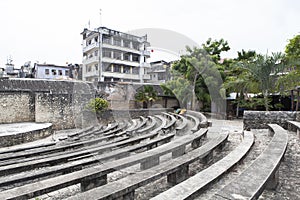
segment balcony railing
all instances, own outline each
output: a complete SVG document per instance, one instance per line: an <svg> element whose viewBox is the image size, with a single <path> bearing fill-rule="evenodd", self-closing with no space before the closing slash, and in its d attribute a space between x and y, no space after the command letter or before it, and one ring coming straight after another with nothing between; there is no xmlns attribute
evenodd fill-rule
<svg viewBox="0 0 300 200"><path fill-rule="evenodd" d="M99 61L99 56L95 56L88 58L84 60L83 59L83 64L92 63L96 62L97 64Z"/></svg>
<svg viewBox="0 0 300 200"><path fill-rule="evenodd" d="M140 66L146 68L150 68L151 67L150 63L149 63L144 62L140 64Z"/></svg>
<svg viewBox="0 0 300 200"><path fill-rule="evenodd" d="M99 43L93 43L85 47L83 47L83 52L86 52L90 50L95 48L99 48Z"/></svg>
<svg viewBox="0 0 300 200"><path fill-rule="evenodd" d="M131 48L119 46L108 44L103 43L103 48L107 48L112 49L120 50L124 52L130 52L138 54L142 54L141 53L140 51L133 48Z"/></svg>
<svg viewBox="0 0 300 200"><path fill-rule="evenodd" d="M143 76L143 80L144 79L150 80L150 75L148 74L144 74Z"/></svg>
<svg viewBox="0 0 300 200"><path fill-rule="evenodd" d="M144 50L142 52L143 57L144 56L150 57L150 51Z"/></svg>

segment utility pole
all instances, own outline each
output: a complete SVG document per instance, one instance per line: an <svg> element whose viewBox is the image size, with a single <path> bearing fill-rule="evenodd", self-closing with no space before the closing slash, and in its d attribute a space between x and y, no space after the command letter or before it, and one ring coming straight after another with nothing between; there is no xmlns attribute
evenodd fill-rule
<svg viewBox="0 0 300 200"><path fill-rule="evenodd" d="M99 11L100 21L100 28L102 25L102 11L101 7Z"/></svg>

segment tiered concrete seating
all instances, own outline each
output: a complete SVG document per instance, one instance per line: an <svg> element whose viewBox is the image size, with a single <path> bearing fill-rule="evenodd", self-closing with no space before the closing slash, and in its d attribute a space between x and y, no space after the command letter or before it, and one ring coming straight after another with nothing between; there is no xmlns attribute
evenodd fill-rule
<svg viewBox="0 0 300 200"><path fill-rule="evenodd" d="M98 187L74 196L67 199L70 200L81 199L85 198L90 199L119 199L133 199L135 189L154 181L164 176L167 176L168 182L171 184L175 184L182 181L188 177L188 168L189 164L204 157L212 152L216 148L223 145L226 141L228 134L222 134L217 138L213 139L207 143L202 146L198 148L194 145L194 150L178 157L155 166L147 170L142 171L135 174L114 182L109 183L101 187ZM168 200L173 198L167 198Z"/></svg>
<svg viewBox="0 0 300 200"><path fill-rule="evenodd" d="M202 171L191 177L185 181L160 194L153 198L153 200L166 200L173 199L171 200L191 199L200 191L208 185L217 179L240 161L249 151L254 142L254 135L250 132L245 132L244 136L243 141L239 146L225 157Z"/></svg>
<svg viewBox="0 0 300 200"><path fill-rule="evenodd" d="M268 189L273 189L277 186L279 177L278 174L278 170L280 163L284 156L287 147L288 139L288 135L286 130L276 124L268 124L270 132L273 136L273 137L267 148L265 150L257 159L233 181L227 185L222 189L216 193L212 199L220 200L231 199L257 199L266 187Z"/></svg>
<svg viewBox="0 0 300 200"><path fill-rule="evenodd" d="M40 181L11 189L0 192L0 199L21 198L29 198L65 187L78 183L81 183L81 188L83 192L87 190L107 183L107 174L119 169L127 167L140 163L142 169L147 169L156 165L159 164L159 157L166 154L172 152L173 157L177 157L184 154L186 145L192 143L197 143L206 133L208 131L203 129L196 133L190 135L186 135L179 138L170 143L165 144L158 147L145 152L140 153L132 156L117 160L105 163L105 165L101 165L95 166L91 168L87 168L77 171L56 177L45 180Z"/></svg>

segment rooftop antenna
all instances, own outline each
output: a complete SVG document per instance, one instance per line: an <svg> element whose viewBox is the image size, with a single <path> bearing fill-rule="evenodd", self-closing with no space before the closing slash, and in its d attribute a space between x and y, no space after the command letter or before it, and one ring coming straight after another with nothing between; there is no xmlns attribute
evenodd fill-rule
<svg viewBox="0 0 300 200"><path fill-rule="evenodd" d="M100 28L102 25L102 11L101 7L99 11L100 19Z"/></svg>

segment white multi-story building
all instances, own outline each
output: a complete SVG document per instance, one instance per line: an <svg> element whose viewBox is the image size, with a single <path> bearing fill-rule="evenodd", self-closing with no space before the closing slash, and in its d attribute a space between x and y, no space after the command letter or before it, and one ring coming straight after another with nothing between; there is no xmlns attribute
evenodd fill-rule
<svg viewBox="0 0 300 200"><path fill-rule="evenodd" d="M151 45L147 41L147 36L143 36L141 37L117 31L104 27L100 27L92 31L85 28L81 34L83 37L83 41L82 45L83 49L83 65L82 72L83 80L96 82L100 81L119 82L145 82L150 79L150 75L146 73L150 67L150 63L146 62L149 57L150 59L150 53L146 48Z"/></svg>

